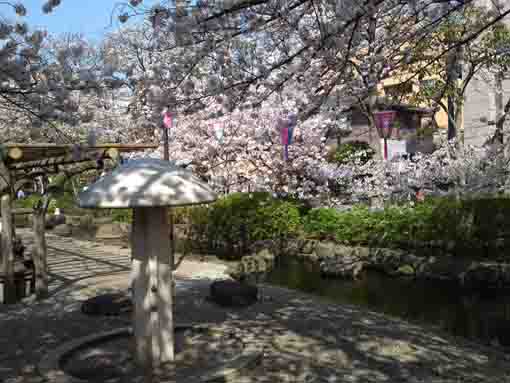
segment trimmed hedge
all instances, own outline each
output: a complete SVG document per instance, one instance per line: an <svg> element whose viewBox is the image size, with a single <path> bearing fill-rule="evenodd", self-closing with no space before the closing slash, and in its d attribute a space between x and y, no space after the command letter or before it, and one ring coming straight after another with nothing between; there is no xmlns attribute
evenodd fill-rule
<svg viewBox="0 0 510 383"><path fill-rule="evenodd" d="M263 240L277 240L284 241L300 236L308 238L327 239L351 245L367 245L403 248L412 248L418 242L441 242L448 252L463 256L502 257L504 249L510 241L510 198L481 198L465 200L430 198L416 205L390 205L380 211L374 211L365 206L357 206L347 211L324 208L308 209L303 201L275 199L269 193L233 193L209 205L171 209L175 223L187 225L186 239L194 249L229 258L238 258L247 253L252 242ZM115 221L128 222L133 218L131 209L114 209L110 211L85 211L90 214L112 216ZM66 192L57 203L64 211L74 206L74 199ZM31 207L38 197L32 196L15 202L18 207Z"/></svg>
<svg viewBox="0 0 510 383"><path fill-rule="evenodd" d="M313 209L303 220L304 231L310 236L318 238L329 238L344 243L353 244L384 245L390 247L408 247L417 242L429 242L441 243L443 247L448 247L449 252L469 256L492 256L494 251L498 251L499 256L502 241L510 241L510 198L482 198L469 200L441 199L430 199L415 206L389 206L380 211L372 211L366 207L356 207L349 211L340 212L326 208Z"/></svg>
<svg viewBox="0 0 510 383"><path fill-rule="evenodd" d="M189 239L201 243L206 243L207 249L227 258L237 258L245 254L252 243L259 240L278 239L286 239L293 236L297 236L301 227L301 219L298 205L291 202L274 199L267 193L234 193L210 205L190 208L175 209L175 221L181 223L188 223L190 227Z"/></svg>

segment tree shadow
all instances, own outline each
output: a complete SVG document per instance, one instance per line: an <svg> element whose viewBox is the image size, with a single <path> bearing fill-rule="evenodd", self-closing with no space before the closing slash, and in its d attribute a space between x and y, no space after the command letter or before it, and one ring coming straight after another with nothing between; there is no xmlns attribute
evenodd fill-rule
<svg viewBox="0 0 510 383"><path fill-rule="evenodd" d="M258 343L265 351L261 364L240 374L239 382L395 382L510 382L508 359L496 350L445 334L438 330L420 326L353 306L328 303L315 296L267 285L259 285L265 299L245 309L224 309L207 300L211 279L201 278L197 280L177 279L174 315L177 322L212 323L218 328L234 332L246 341ZM84 241L75 250L67 248L75 242L60 242L51 235L50 246L55 255L49 258L49 262L62 267L54 274L62 278L49 299L39 302L30 301L0 308L0 382L40 382L36 367L42 356L69 340L125 326L131 321L128 315L113 317L91 317L80 313L81 302L92 294L118 292L109 279L112 275L110 268L103 279L97 277L102 274L94 267L114 267L124 272L129 264L129 255L119 255L122 261L106 260L95 263L95 256L80 253L88 248L97 252L96 247ZM76 259L75 263L66 263L65 257ZM97 266L86 267L91 262Z"/></svg>

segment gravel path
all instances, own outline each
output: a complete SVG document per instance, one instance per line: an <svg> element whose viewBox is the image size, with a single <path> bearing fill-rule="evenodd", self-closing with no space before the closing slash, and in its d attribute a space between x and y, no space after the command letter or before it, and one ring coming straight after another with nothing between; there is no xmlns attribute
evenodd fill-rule
<svg viewBox="0 0 510 383"><path fill-rule="evenodd" d="M276 287L260 286L266 299L248 308L236 310L219 308L206 300L210 280L223 274L224 266L185 261L176 275L187 279L178 279L175 313L177 321L212 322L223 328L237 329L242 336L255 338L267 350L261 365L239 378L238 382L369 382L449 383L458 382L510 382L510 363L503 354L491 349L379 314L350 306L325 303L315 297ZM29 383L42 382L35 367L44 354L68 340L125 325L127 317L99 318L85 316L79 311L81 301L96 293L127 288L129 251L118 247L96 246L92 242L64 239L49 234L48 241L51 251L49 264L52 275L52 296L44 302L27 302L16 305L0 307L0 383Z"/></svg>

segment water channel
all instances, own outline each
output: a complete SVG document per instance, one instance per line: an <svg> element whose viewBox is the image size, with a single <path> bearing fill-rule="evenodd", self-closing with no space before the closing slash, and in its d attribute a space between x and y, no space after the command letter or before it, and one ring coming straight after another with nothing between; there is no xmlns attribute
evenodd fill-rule
<svg viewBox="0 0 510 383"><path fill-rule="evenodd" d="M274 270L263 277L264 282L310 293L332 302L352 304L405 319L411 322L433 325L457 336L461 336L487 344L500 344L510 351L510 292L487 291L483 292L468 292L450 283L431 281L420 281L390 277L374 271L367 272L360 280L354 281L323 278L315 264L284 257L279 259Z"/></svg>

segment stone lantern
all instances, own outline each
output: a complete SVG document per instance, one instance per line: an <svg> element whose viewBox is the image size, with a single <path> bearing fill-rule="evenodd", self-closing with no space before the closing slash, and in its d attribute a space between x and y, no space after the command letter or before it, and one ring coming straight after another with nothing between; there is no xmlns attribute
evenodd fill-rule
<svg viewBox="0 0 510 383"><path fill-rule="evenodd" d="M79 206L85 208L133 208L132 237L132 279L134 294L134 311L133 324L135 339L137 361L145 368L157 367L163 363L174 360L174 336L172 303L173 255L171 250L170 225L167 207L172 207L208 203L216 200L217 196L211 188L191 173L167 161L156 159L137 159L131 160L112 171L80 193L78 197Z"/></svg>

